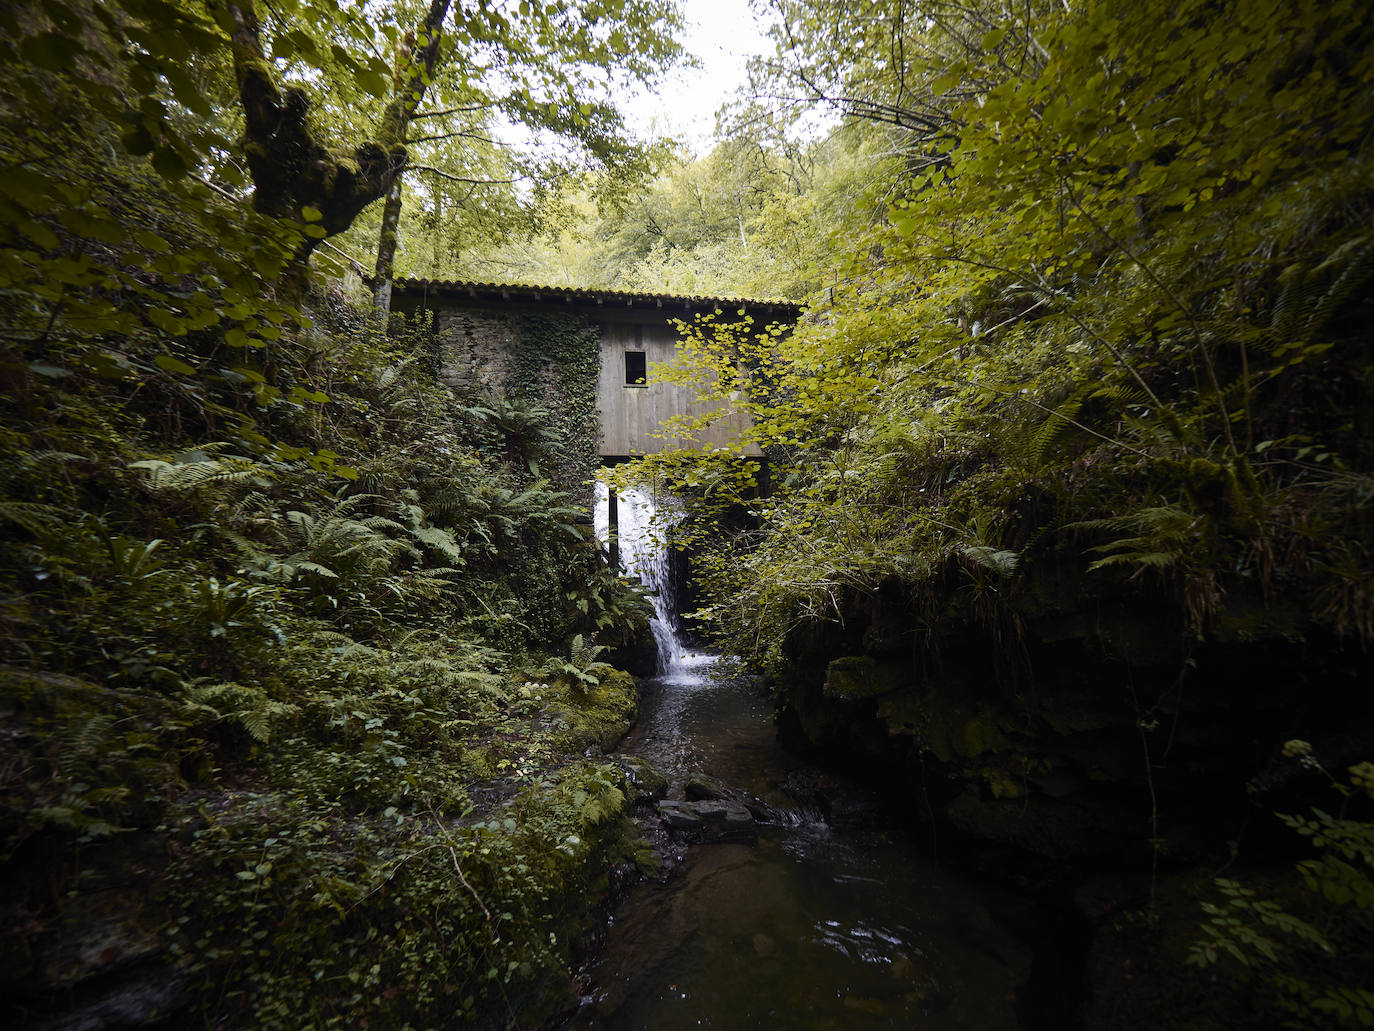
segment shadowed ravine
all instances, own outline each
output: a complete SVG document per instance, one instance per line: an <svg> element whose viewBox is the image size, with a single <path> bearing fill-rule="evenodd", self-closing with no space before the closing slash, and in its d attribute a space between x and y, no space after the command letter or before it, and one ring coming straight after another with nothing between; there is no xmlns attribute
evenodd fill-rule
<svg viewBox="0 0 1374 1031"><path fill-rule="evenodd" d="M882 830L834 830L816 816L807 817L779 788L788 776L804 772L803 763L779 747L770 718L770 701L750 680L730 677L719 663L704 659L646 683L640 720L621 751L648 759L671 779L670 796L681 797L682 781L691 773L704 772L768 803L783 814L776 824L761 824L758 845L724 844L695 846L680 871L666 886L641 887L619 911L592 974L593 988L575 1027L616 1029L683 1028L1017 1028L1016 992L1030 972L1031 949L997 925L985 894L921 857L912 844Z"/></svg>

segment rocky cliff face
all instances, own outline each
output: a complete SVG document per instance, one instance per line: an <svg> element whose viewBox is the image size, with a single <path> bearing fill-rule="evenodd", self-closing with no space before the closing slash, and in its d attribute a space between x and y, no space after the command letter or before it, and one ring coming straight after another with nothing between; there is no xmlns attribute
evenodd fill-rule
<svg viewBox="0 0 1374 1031"><path fill-rule="evenodd" d="M778 685L779 718L785 732L813 746L881 767L905 791L913 817L953 828L966 849L996 867L1011 859L1021 870L1147 869L1170 863L1186 864L1217 853L1242 836L1257 809L1300 787L1277 761L1284 741L1296 737L1318 742L1325 755L1353 762L1374 754L1369 691L1372 657L1314 630L1303 613L1282 603L1234 595L1212 614L1205 638L1190 631L1182 607L1160 592L1125 583L1102 586L1052 568L1027 573L1015 606L995 609L960 600L933 620L896 586L885 587L874 599L851 603L843 624L813 625L793 636L787 667Z"/></svg>

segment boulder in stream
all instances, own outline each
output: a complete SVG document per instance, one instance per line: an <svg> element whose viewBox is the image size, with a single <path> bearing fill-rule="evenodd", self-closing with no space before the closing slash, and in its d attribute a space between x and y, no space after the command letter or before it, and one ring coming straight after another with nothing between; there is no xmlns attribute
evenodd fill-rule
<svg viewBox="0 0 1374 1031"><path fill-rule="evenodd" d="M659 800L666 793L669 783L667 778L646 760L637 756L622 754L613 760L625 773L630 786L634 789L634 801Z"/></svg>
<svg viewBox="0 0 1374 1031"><path fill-rule="evenodd" d="M688 800L696 801L705 800L715 800L728 797L731 793L729 788L721 782L703 773L695 773L688 778L684 786L684 792Z"/></svg>
<svg viewBox="0 0 1374 1031"><path fill-rule="evenodd" d="M757 840L757 830L753 816L745 806L735 802L720 800L665 800L658 803L658 815L676 839L698 843L732 842L754 844Z"/></svg>

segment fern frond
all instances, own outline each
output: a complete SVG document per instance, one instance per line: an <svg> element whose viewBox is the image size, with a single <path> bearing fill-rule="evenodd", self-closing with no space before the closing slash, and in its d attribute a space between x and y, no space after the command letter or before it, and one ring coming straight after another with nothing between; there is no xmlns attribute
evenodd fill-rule
<svg viewBox="0 0 1374 1031"><path fill-rule="evenodd" d="M1374 277L1374 243L1366 237L1358 237L1337 248L1325 261L1314 270L1314 276L1332 279L1330 284L1312 308L1304 327L1305 335L1310 338L1323 328L1348 299Z"/></svg>
<svg viewBox="0 0 1374 1031"><path fill-rule="evenodd" d="M1111 555L1095 560L1089 564L1088 569L1090 571L1117 565L1128 565L1159 568L1163 568L1177 563L1181 557L1180 552L1146 552L1137 550L1124 553ZM1113 547L1140 547L1147 546L1143 540L1114 542Z"/></svg>
<svg viewBox="0 0 1374 1031"><path fill-rule="evenodd" d="M250 459L231 455L215 458L207 458L198 450L183 455L200 455L200 458L177 456L179 460L171 462L158 459L143 460L129 463L127 467L145 474L147 483L153 490L174 493L187 493L213 485L252 483L259 486L268 486L273 474L269 469Z"/></svg>
<svg viewBox="0 0 1374 1031"><path fill-rule="evenodd" d="M1142 568L1161 569L1180 562L1195 539L1200 518L1183 509L1171 506L1155 506L1114 517L1068 524L1065 529L1104 529L1131 534L1105 544L1089 547L1087 551L1104 556L1089 563L1089 571L1119 565L1132 565Z"/></svg>
<svg viewBox="0 0 1374 1031"><path fill-rule="evenodd" d="M1036 469L1042 465L1046 454L1054 443L1077 416L1086 398L1086 390L1079 390L1050 414L1032 434L1026 452L1027 463Z"/></svg>
<svg viewBox="0 0 1374 1031"><path fill-rule="evenodd" d="M238 723L252 738L261 743L268 743L275 725L298 712L299 706L271 699L261 687L229 682L207 683L200 681L184 685L180 699L187 708L217 721L230 721Z"/></svg>
<svg viewBox="0 0 1374 1031"><path fill-rule="evenodd" d="M73 524L79 522L79 517L74 520L72 511L56 506L24 502L0 502L0 517L20 526L36 537L43 538L60 531L67 532Z"/></svg>
<svg viewBox="0 0 1374 1031"><path fill-rule="evenodd" d="M1019 554L1014 551L994 548L989 546L974 546L962 548L962 554L978 565L1004 576L1011 576L1015 571L1019 562Z"/></svg>
<svg viewBox="0 0 1374 1031"><path fill-rule="evenodd" d="M466 565L460 544L450 531L431 526L418 526L410 529L411 536L428 548L432 553L453 566Z"/></svg>
<svg viewBox="0 0 1374 1031"><path fill-rule="evenodd" d="M1351 298L1374 278L1374 240L1362 235L1342 244L1314 269L1298 264L1286 268L1278 279L1282 288L1275 302L1270 323L1270 336L1273 344L1310 343Z"/></svg>
<svg viewBox="0 0 1374 1031"><path fill-rule="evenodd" d="M88 456L84 456L70 452L55 450L46 450L27 454L21 457L21 464L25 467L32 470L38 470L48 466L60 466L72 462L86 462L91 460Z"/></svg>

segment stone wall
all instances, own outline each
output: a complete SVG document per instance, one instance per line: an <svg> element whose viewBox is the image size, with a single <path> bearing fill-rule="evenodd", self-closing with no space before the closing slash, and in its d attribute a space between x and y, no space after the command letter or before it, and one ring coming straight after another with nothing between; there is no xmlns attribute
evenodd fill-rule
<svg viewBox="0 0 1374 1031"><path fill-rule="evenodd" d="M469 309L440 309L434 313L434 330L437 348L439 375L442 382L459 392L468 392L484 388L502 389L508 384L512 371L512 360L519 333L517 326L509 314Z"/></svg>

